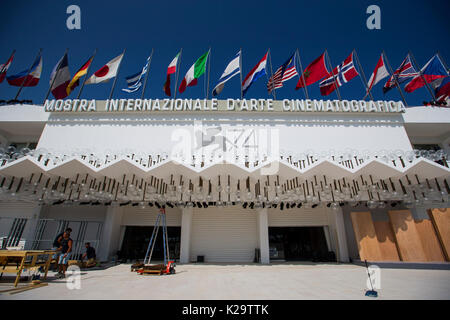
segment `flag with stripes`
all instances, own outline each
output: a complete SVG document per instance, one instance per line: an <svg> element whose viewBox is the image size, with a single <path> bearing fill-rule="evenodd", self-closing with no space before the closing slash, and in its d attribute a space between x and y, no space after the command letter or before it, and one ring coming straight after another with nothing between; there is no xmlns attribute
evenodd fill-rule
<svg viewBox="0 0 450 320"><path fill-rule="evenodd" d="M417 75L418 75L417 71L416 71L411 62L411 59L409 53L407 56L399 67L393 74L385 84L383 88L383 93L385 93L395 86L395 82L396 80L398 84L402 83L408 79Z"/></svg>
<svg viewBox="0 0 450 320"><path fill-rule="evenodd" d="M267 89L270 94L272 90L277 89L283 87L282 83L293 78L294 77L298 75L295 64L295 52L284 64L280 66L269 80L267 84Z"/></svg>
<svg viewBox="0 0 450 320"><path fill-rule="evenodd" d="M142 80L146 73L147 73L150 59L150 56L149 56L146 63L141 72L139 72L130 76L126 77L125 78L127 82L127 88L123 88L122 91L129 93L131 93L135 92L141 88L142 84Z"/></svg>
<svg viewBox="0 0 450 320"><path fill-rule="evenodd" d="M217 83L212 92L213 96L220 94L223 89L226 82L236 75L240 73L240 63L241 51L239 51L235 56L232 61L228 64L220 78Z"/></svg>

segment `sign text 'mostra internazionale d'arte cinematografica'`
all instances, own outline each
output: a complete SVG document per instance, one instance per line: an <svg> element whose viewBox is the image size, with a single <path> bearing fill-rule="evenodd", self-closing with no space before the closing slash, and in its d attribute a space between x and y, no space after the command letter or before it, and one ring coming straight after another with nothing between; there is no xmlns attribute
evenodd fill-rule
<svg viewBox="0 0 450 320"><path fill-rule="evenodd" d="M286 99L282 100L264 99L229 99L223 100L213 99L209 100L203 99L114 99L110 100L67 99L63 100L46 100L44 104L44 108L46 112L177 112L198 112L200 111L209 112L317 112L358 113L401 113L405 111L405 107L402 101L382 101L346 100L336 100Z"/></svg>

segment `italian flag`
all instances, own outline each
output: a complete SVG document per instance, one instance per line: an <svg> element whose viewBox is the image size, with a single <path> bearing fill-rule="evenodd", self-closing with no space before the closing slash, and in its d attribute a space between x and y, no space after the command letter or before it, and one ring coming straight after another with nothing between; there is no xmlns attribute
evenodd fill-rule
<svg viewBox="0 0 450 320"><path fill-rule="evenodd" d="M187 86L194 86L197 84L197 80L201 75L205 73L206 67L206 63L209 55L209 51L208 51L199 58L191 67L186 74L183 80L180 85L179 90L180 93L184 92Z"/></svg>
<svg viewBox="0 0 450 320"><path fill-rule="evenodd" d="M170 75L176 72L176 68L178 63L178 59L180 55L180 53L179 52L169 65L167 71L167 76L166 81L164 84L163 89L167 96L171 96L170 83Z"/></svg>

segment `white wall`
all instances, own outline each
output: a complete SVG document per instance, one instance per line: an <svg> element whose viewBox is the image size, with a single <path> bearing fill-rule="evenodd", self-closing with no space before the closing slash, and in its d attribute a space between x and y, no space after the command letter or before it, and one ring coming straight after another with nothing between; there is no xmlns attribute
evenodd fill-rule
<svg viewBox="0 0 450 320"><path fill-rule="evenodd" d="M403 119L401 114L300 114L295 113L287 114L268 114L261 113L255 114L231 113L196 115L186 114L80 114L52 114L39 142L39 147L67 150L67 146L74 148L87 148L101 152L119 150L127 148L145 151L170 151L177 141L172 141L172 134L177 130L184 130L183 136L191 135L191 143L194 144L194 120L203 120L203 126L228 126L234 128L275 129L279 130L279 148L288 151L302 152L311 149L315 151L353 149L362 150L401 149L410 151L411 147L406 132L403 127Z"/></svg>

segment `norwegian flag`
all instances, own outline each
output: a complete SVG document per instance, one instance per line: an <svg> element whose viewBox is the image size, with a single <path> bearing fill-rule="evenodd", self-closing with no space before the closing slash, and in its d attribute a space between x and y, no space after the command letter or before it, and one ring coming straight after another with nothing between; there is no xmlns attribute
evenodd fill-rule
<svg viewBox="0 0 450 320"><path fill-rule="evenodd" d="M283 65L279 67L272 77L269 80L267 84L267 89L270 94L272 90L277 89L283 87L282 83L293 78L294 77L298 75L295 65L295 52Z"/></svg>
<svg viewBox="0 0 450 320"><path fill-rule="evenodd" d="M410 55L408 54L407 56L399 67L393 74L385 84L383 88L383 93L387 92L395 86L395 80L396 80L398 84L402 83L408 79L417 75L418 75L418 73L412 65Z"/></svg>
<svg viewBox="0 0 450 320"><path fill-rule="evenodd" d="M332 74L329 74L327 78L320 82L320 91L323 96L328 95L333 92L336 88L336 82L339 88L345 83L346 83L355 77L359 75L354 65L353 58L353 51L341 64L334 69Z"/></svg>
<svg viewBox="0 0 450 320"><path fill-rule="evenodd" d="M6 75L6 73L13 60L15 51L13 51L13 52L8 60L5 64L0 64L0 83L3 82L4 79Z"/></svg>

